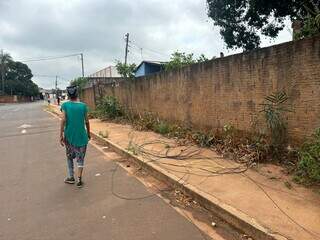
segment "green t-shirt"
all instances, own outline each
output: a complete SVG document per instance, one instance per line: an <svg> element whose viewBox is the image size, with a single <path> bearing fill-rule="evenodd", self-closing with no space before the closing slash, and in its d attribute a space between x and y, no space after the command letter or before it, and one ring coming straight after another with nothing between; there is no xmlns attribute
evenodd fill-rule
<svg viewBox="0 0 320 240"><path fill-rule="evenodd" d="M61 109L66 115L66 123L65 127L64 132L65 137L69 144L70 144L76 147L80 147L84 146L88 144L88 137L87 132L85 126L85 118L88 110L87 109L87 105L81 102L77 102L69 101L62 104Z"/></svg>

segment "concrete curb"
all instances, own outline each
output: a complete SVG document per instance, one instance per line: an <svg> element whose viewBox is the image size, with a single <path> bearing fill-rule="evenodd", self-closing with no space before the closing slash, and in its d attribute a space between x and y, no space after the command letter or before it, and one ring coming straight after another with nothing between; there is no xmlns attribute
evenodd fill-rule
<svg viewBox="0 0 320 240"><path fill-rule="evenodd" d="M160 181L164 181L179 189L197 201L202 206L232 226L257 240L288 240L287 238L281 235L273 233L269 230L261 225L253 218L229 205L222 202L218 199L198 189L191 185L185 185L181 183L179 178L162 168L152 163L147 163L140 157L133 154L117 144L110 141L111 140L106 139L91 131L92 138L101 144L106 145L115 152L122 156L132 160L150 173ZM51 112L47 111L47 112L56 116L60 117L57 112Z"/></svg>
<svg viewBox="0 0 320 240"><path fill-rule="evenodd" d="M222 202L218 199L212 196L197 189L191 185L185 185L179 182L179 178L162 168L152 163L146 163L142 158L138 156L133 154L122 147L114 143L107 139L101 137L97 134L91 131L93 139L101 143L107 145L111 149L117 153L122 156L130 159L134 161L149 172L155 177L159 180L167 182L171 185L179 189L196 200L199 204L237 229L252 237L257 240L288 240L283 236L272 233L267 229L258 223L255 219L250 217L244 213L237 210L231 206L226 204Z"/></svg>

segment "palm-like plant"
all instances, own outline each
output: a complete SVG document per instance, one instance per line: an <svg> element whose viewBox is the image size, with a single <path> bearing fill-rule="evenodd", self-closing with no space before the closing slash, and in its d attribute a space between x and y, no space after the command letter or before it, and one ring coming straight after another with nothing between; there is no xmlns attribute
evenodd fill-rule
<svg viewBox="0 0 320 240"><path fill-rule="evenodd" d="M270 131L271 141L271 145L277 150L282 146L286 139L286 128L287 130L286 124L284 120L283 114L286 112L290 112L290 110L285 106L288 99L287 95L284 91L280 91L272 94L266 97L264 103L262 104L263 108L261 111L264 115L267 125L267 126Z"/></svg>
<svg viewBox="0 0 320 240"><path fill-rule="evenodd" d="M1 66L7 67L6 66L10 61L12 61L12 57L7 53L2 53L4 54L0 54L0 62Z"/></svg>

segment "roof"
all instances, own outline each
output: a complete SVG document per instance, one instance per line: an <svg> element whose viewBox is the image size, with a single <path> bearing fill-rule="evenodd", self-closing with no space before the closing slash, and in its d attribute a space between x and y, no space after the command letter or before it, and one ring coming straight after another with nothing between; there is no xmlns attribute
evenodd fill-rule
<svg viewBox="0 0 320 240"><path fill-rule="evenodd" d="M163 65L168 62L154 61L143 61L135 68L137 69L144 63L154 65Z"/></svg>
<svg viewBox="0 0 320 240"><path fill-rule="evenodd" d="M96 72L89 75L89 77L120 77L120 75L117 70L115 66L109 66L107 67L102 69Z"/></svg>

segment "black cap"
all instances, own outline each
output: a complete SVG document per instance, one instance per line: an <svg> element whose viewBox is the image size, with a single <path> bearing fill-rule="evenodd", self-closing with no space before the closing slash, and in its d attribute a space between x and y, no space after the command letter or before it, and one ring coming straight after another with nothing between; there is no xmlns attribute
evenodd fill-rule
<svg viewBox="0 0 320 240"><path fill-rule="evenodd" d="M77 91L78 93L77 88L77 86L71 86L67 87L67 93L70 98L74 98L77 97Z"/></svg>

